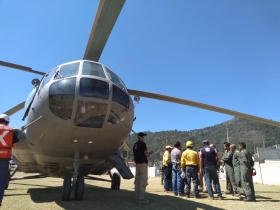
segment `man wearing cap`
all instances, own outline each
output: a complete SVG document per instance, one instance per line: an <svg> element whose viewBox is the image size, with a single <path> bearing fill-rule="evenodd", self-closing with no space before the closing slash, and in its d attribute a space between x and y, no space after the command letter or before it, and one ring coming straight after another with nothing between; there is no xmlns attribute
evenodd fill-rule
<svg viewBox="0 0 280 210"><path fill-rule="evenodd" d="M164 152L163 159L163 164L164 182L164 192L168 192L171 191L172 187L172 170L171 153L172 147L169 145L168 145L165 147L166 151Z"/></svg>
<svg viewBox="0 0 280 210"><path fill-rule="evenodd" d="M177 141L174 145L174 148L171 152L172 171L172 186L173 192L175 196L179 195L180 196L184 196L182 186L182 182L180 165L181 157L181 148L180 142Z"/></svg>
<svg viewBox="0 0 280 210"><path fill-rule="evenodd" d="M201 149L200 158L200 173L204 173L206 183L208 191L208 197L209 201L214 199L213 192L211 185L212 180L213 180L216 191L218 195L219 200L223 200L220 188L219 179L219 178L216 171L217 163L221 162L220 161L220 158L218 153L216 149L212 147L209 146L209 141L204 139L203 144L204 147Z"/></svg>
<svg viewBox="0 0 280 210"><path fill-rule="evenodd" d="M146 134L142 132L141 132L139 133L138 134L138 141L134 144L133 148L134 158L136 164L135 181L135 199L137 203L149 203L149 200L145 199L144 195L146 188L148 184L147 179L148 181L148 172L147 168L148 166L148 162L147 157L149 157L152 153L153 155L153 151L148 152L146 145L146 143L144 142Z"/></svg>
<svg viewBox="0 0 280 210"><path fill-rule="evenodd" d="M186 145L187 149L183 152L181 159L181 170L184 171L185 171L186 177L186 194L187 198L190 198L190 189L191 179L193 180L194 188L194 192L195 198L200 198L199 192L198 189L199 182L198 177L198 168L200 163L199 160L198 154L197 152L193 150L193 145L192 141L187 141Z"/></svg>
<svg viewBox="0 0 280 210"><path fill-rule="evenodd" d="M8 127L9 121L9 117L5 114L0 114L0 206L2 205L3 195L4 197L4 192L7 181L8 181L10 172L9 171L9 162L11 158L12 154L12 147L17 147L18 143L17 142L19 141L15 133L11 127Z"/></svg>

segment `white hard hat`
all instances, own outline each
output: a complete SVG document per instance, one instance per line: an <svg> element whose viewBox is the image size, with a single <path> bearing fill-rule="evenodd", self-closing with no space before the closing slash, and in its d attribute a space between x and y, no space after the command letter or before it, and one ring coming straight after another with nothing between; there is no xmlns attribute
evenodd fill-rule
<svg viewBox="0 0 280 210"><path fill-rule="evenodd" d="M0 114L0 122L1 120L4 121L9 122L10 120L9 121L9 116L5 114Z"/></svg>

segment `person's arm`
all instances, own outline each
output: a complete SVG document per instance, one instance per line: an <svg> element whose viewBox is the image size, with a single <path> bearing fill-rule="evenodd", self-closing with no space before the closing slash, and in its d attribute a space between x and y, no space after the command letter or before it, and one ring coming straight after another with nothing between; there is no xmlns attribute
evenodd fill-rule
<svg viewBox="0 0 280 210"><path fill-rule="evenodd" d="M168 160L168 153L165 152L163 158L163 164L164 166L168 166L167 162Z"/></svg>
<svg viewBox="0 0 280 210"><path fill-rule="evenodd" d="M199 153L199 157L200 165L199 163L200 169L199 171L202 175L203 173L203 155L201 151Z"/></svg>
<svg viewBox="0 0 280 210"><path fill-rule="evenodd" d="M218 166L220 162L220 158L219 151L218 153L215 149L217 160L216 166Z"/></svg>
<svg viewBox="0 0 280 210"><path fill-rule="evenodd" d="M150 155L150 153L146 150L145 149L144 153L146 157L149 157Z"/></svg>
<svg viewBox="0 0 280 210"><path fill-rule="evenodd" d="M246 165L248 169L253 169L253 168L250 163L250 158L249 157L250 155L247 150L243 156L243 161Z"/></svg>
<svg viewBox="0 0 280 210"><path fill-rule="evenodd" d="M197 154L197 163L198 169L200 169L200 165L201 165L200 161L199 154Z"/></svg>
<svg viewBox="0 0 280 210"><path fill-rule="evenodd" d="M181 162L180 167L181 165L181 170L184 170L185 166L185 159L187 158L185 158L187 154L186 152L183 152L181 158Z"/></svg>
<svg viewBox="0 0 280 210"><path fill-rule="evenodd" d="M13 131L13 138L12 147L14 148L18 147L19 138L18 140L16 133L15 133L13 129L12 133Z"/></svg>
<svg viewBox="0 0 280 210"><path fill-rule="evenodd" d="M198 158L200 159L200 165L199 163L200 167L200 173L203 174L203 159L202 158Z"/></svg>

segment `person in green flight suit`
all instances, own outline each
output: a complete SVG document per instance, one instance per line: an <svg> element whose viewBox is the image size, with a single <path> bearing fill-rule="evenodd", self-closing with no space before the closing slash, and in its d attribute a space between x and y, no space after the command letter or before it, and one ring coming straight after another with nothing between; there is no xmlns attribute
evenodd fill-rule
<svg viewBox="0 0 280 210"><path fill-rule="evenodd" d="M233 165L234 172L235 184L237 188L239 187L240 189L241 185L241 181L240 166L239 160L240 152L233 143L231 146L230 144L230 149L233 153L232 163Z"/></svg>
<svg viewBox="0 0 280 210"><path fill-rule="evenodd" d="M251 155L246 149L246 145L244 142L240 142L239 145L240 154L238 159L240 164L241 180L241 188L238 188L238 192L240 195L242 194L246 196L243 200L243 201L248 202L252 202L256 201L255 198L255 194L252 176L252 172L254 163L252 159Z"/></svg>
<svg viewBox="0 0 280 210"><path fill-rule="evenodd" d="M230 145L227 141L226 143L225 141L224 146L225 151L223 156L222 159L224 163L226 171L226 186L227 192L226 190L225 194L233 194L237 189L235 182L234 174L233 163L232 164L233 153L230 149Z"/></svg>

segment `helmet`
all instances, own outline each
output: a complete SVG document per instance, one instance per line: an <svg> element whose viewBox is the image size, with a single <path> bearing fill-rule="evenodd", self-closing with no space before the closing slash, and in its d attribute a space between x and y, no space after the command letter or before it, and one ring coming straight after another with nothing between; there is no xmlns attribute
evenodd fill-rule
<svg viewBox="0 0 280 210"><path fill-rule="evenodd" d="M9 121L9 116L5 114L0 114L0 121L6 121L4 122L9 123L10 119Z"/></svg>
<svg viewBox="0 0 280 210"><path fill-rule="evenodd" d="M167 149L174 149L169 145L168 145L164 148Z"/></svg>
<svg viewBox="0 0 280 210"><path fill-rule="evenodd" d="M193 142L191 141L187 141L186 146L193 146Z"/></svg>

